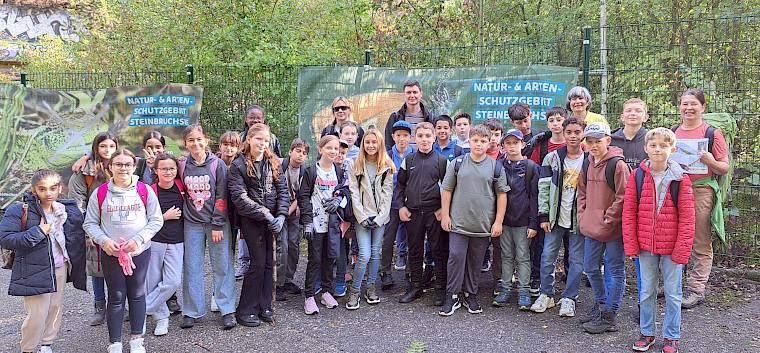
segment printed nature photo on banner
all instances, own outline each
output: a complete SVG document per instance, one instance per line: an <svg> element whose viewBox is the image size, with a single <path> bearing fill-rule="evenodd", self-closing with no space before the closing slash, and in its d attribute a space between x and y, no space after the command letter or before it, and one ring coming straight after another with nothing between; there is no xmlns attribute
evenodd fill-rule
<svg viewBox="0 0 760 353"><path fill-rule="evenodd" d="M120 146L142 155L142 139L147 132L155 130L162 133L166 140L166 150L178 154L180 150L181 134L185 126L198 122L201 108L203 89L199 86L171 83L154 85L114 87L95 90L65 91L26 88L19 85L0 85L0 198L0 208L5 208L23 195L29 187L32 173L40 168L51 168L62 174L65 181L72 175L71 166L77 159L90 152L94 136L102 132L110 132L118 137Z"/></svg>

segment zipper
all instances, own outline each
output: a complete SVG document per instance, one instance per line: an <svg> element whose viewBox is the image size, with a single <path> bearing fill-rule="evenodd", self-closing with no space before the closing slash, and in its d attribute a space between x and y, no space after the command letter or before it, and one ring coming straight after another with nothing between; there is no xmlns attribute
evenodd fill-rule
<svg viewBox="0 0 760 353"><path fill-rule="evenodd" d="M50 237L50 233L46 238L47 242L48 258L50 261L50 277L52 281L53 290L57 292L57 285L55 275L55 263L52 252L52 243ZM44 218L47 224L47 222L43 209L40 216L42 220ZM41 210L38 200L37 202L38 210ZM52 224L51 229L52 231Z"/></svg>

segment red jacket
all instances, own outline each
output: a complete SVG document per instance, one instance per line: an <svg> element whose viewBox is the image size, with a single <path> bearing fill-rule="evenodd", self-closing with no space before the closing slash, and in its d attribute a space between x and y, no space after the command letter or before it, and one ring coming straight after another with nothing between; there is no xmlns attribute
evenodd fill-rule
<svg viewBox="0 0 760 353"><path fill-rule="evenodd" d="M669 180L681 180L677 208L672 199L668 182L664 188L665 197L659 213L656 212L657 205L654 180L650 172L647 159L639 165L646 172L642 188L640 200L637 200L637 193L635 179L635 172L631 173L626 187L623 211L623 236L625 256L638 256L642 250L661 255L670 255L673 262L679 264L687 264L692 249L695 227L695 221L694 198L691 180L687 174L683 174L681 168L675 162L671 162L664 178L668 178L668 174L676 175Z"/></svg>

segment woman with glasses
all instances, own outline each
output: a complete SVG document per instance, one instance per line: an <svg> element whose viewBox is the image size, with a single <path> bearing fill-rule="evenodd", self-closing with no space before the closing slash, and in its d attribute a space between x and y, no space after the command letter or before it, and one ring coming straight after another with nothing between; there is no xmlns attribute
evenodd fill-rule
<svg viewBox="0 0 760 353"><path fill-rule="evenodd" d="M338 96L333 101L331 106L334 119L332 123L324 128L321 133L320 137L324 137L326 135L333 135L339 137L341 124L346 121L353 121L352 113L350 104L348 100L345 96ZM358 128L358 135L354 144L359 147L365 132L360 125Z"/></svg>
<svg viewBox="0 0 760 353"><path fill-rule="evenodd" d="M129 352L136 353L146 352L143 346L143 337L146 312L146 277L151 255L150 247L152 237L163 227L163 219L157 197L151 188L138 181L138 177L134 175L137 160L133 153L124 149L118 149L112 154L108 167L112 177L110 181L98 187L88 201L85 221L83 227L85 231L102 250L100 257L104 276L108 288L107 321L110 342L108 353L122 353L122 329L125 301L129 301L129 309L131 335Z"/></svg>
<svg viewBox="0 0 760 353"><path fill-rule="evenodd" d="M157 182L151 185L158 199L163 217L164 222L163 226L153 238L151 242L151 258L146 277L148 293L146 299L146 314L152 316L156 323L154 335L159 336L166 335L168 331L169 318L171 313L166 301L181 288L181 284L184 248L184 230L182 213L185 196L185 187L178 175L179 162L173 155L166 153L156 155L154 163L157 176Z"/></svg>

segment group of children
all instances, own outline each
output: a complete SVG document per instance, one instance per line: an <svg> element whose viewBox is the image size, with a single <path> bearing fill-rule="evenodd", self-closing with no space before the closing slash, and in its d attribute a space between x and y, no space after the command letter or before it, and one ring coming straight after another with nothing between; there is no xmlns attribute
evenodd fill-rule
<svg viewBox="0 0 760 353"><path fill-rule="evenodd" d="M410 303L422 297L425 289L433 288L432 301L442 316L450 316L463 305L472 315L482 312L478 283L483 264L493 257L493 307L509 306L514 280L518 309L542 313L554 307L556 261L564 244L566 285L559 301L559 316L574 317L583 272L589 277L595 304L581 318L585 332L596 333L614 331L625 285L625 256L636 258L642 333L632 349L645 352L654 344L658 278L661 271L665 289L664 352L677 352L680 336L681 274L690 257L695 230L695 208L690 176L668 157L675 151L676 133L667 128L644 129L647 105L639 99L626 100L621 118L624 127L613 133L605 122L589 122L568 115L562 106L546 111L548 132L532 129L530 107L520 102L508 109L514 127L506 131L498 119L472 126L468 113L411 123L400 117L389 127L391 142L374 126L365 131L349 118L351 106L345 97L337 97L332 104L335 121L322 132L316 162L306 165L310 145L296 137L283 160L272 149L273 136L263 118L246 126L245 140L230 132L221 136L219 156L209 152L209 139L200 124L187 127L182 138L189 155L179 159L163 151L166 143L158 132L150 132L143 140L145 159L119 148L116 136L100 133L69 183L70 197L78 202L80 225L87 232L87 273L92 276L96 312L93 324L107 320L112 352L121 352L121 323L128 301L132 352L142 352L146 314L156 320L154 335L166 335L170 312L182 310L181 328L190 328L205 314L204 259L207 247L213 274L212 308L221 312L225 330L239 324L252 327L274 320L273 300L287 300L286 294L304 294L304 313L317 314L322 306L331 309L340 305L335 298L347 295L346 309L380 303L380 289L390 288L394 243L409 283L399 302ZM28 222L17 204L8 209L0 227L0 246L20 251L48 245L46 234L56 234L53 268L80 266L77 250L64 247L61 238L77 212L72 209L70 219L43 216L62 210L54 203L61 184L58 174L48 171L33 180L31 199L42 200L44 212L32 207ZM26 352L41 342L47 350L56 332L24 322L22 348ZM237 245L239 254L247 250L248 261L241 261L243 285L236 307L233 259ZM294 281L302 236L309 245L303 290ZM183 290L181 310L174 293ZM39 320L31 307L28 320ZM60 315L59 305L47 315Z"/></svg>

